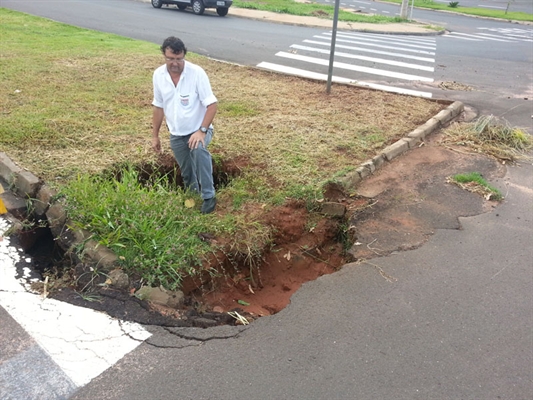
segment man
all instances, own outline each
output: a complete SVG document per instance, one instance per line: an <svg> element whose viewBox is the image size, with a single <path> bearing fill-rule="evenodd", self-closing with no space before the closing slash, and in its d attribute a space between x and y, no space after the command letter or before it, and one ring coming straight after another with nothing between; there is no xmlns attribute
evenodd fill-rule
<svg viewBox="0 0 533 400"><path fill-rule="evenodd" d="M184 60L187 50L183 42L175 37L167 37L160 48L167 62L155 70L153 76L154 99L152 103L153 107L153 117L152 146L156 152L161 153L161 145L159 133L164 117L170 132L170 145L180 168L185 187L201 194L203 201L201 212L207 214L214 211L216 204L215 191L213 181L212 158L207 148L213 136L213 129L212 122L217 111L217 99L213 93L206 73L201 67Z"/></svg>

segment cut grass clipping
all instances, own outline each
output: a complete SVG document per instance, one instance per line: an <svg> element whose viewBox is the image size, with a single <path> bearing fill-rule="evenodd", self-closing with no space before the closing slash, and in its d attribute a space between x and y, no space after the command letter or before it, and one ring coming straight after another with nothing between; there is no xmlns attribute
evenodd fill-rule
<svg viewBox="0 0 533 400"><path fill-rule="evenodd" d="M443 143L459 145L466 147L477 153L482 153L490 155L504 162L508 161L513 162L520 160L526 160L530 158L529 154L533 147L533 137L520 128L511 126L508 121L490 115L488 116L482 116L474 122L468 123L454 123L444 131L445 135Z"/></svg>
<svg viewBox="0 0 533 400"><path fill-rule="evenodd" d="M93 233L93 239L109 247L118 254L124 268L151 284L176 289L185 277L196 274L223 250L245 267L257 264L271 240L271 227L263 223L265 214L288 201L298 200L312 206L322 197L323 185L344 175L435 115L447 105L434 101L334 84L330 96L326 92L326 83L287 76L211 60L192 53L195 43L186 43L190 49L187 59L205 68L219 102L219 111L214 121L215 133L210 149L217 163L236 165L240 173L225 185L217 188L218 205L215 214L201 215L198 209L202 201L154 176L149 185L138 183L137 166L158 162L151 148L152 74L164 61L157 44L74 27L0 8L2 46L0 98L0 148L21 167L29 170L65 196L63 200L74 224ZM162 144L166 156L171 157L168 132L161 132ZM116 171L118 165L124 166L119 180L108 176L104 171Z"/></svg>
<svg viewBox="0 0 533 400"><path fill-rule="evenodd" d="M484 179L480 173L476 172L464 174L458 174L448 178L447 180L449 183L453 183L464 189L474 193L477 193L481 195L487 200L491 200L500 201L504 199L501 193L498 189L493 187Z"/></svg>

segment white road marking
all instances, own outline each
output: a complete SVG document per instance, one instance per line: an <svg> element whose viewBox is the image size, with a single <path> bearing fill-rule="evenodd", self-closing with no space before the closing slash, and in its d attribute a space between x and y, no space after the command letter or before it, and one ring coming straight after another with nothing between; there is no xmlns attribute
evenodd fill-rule
<svg viewBox="0 0 533 400"><path fill-rule="evenodd" d="M391 46L381 45L373 43L366 43L358 41L344 39L337 37L336 42L343 43L348 43L357 44L365 46L374 47L385 49L390 49L400 51L410 52L420 54L435 55L435 53L433 52L421 50L401 48L397 46ZM330 40L332 39L328 37L320 36L316 35L315 38Z"/></svg>
<svg viewBox="0 0 533 400"><path fill-rule="evenodd" d="M408 55L401 53L390 52L371 49L353 46L344 45L336 43L335 49L340 48L350 50L354 50L362 52L366 52L375 54L386 55L421 61L428 62L435 62L434 58L423 57ZM310 40L304 40L303 43L308 43L320 45L330 46L330 42L322 42Z"/></svg>
<svg viewBox="0 0 533 400"><path fill-rule="evenodd" d="M478 5L478 7L485 8L500 9L505 9L503 10L507 9L505 7L493 6L482 5Z"/></svg>
<svg viewBox="0 0 533 400"><path fill-rule="evenodd" d="M16 264L22 260L22 251L10 245L10 238L4 238L0 242L0 304L28 333L77 386L83 386L121 359L124 355L132 351L151 335L140 324L118 321L103 313L42 297L27 290L24 286L24 282L16 279ZM10 224L0 216L0 238Z"/></svg>
<svg viewBox="0 0 533 400"><path fill-rule="evenodd" d="M407 74L385 70L358 66L334 61L333 66L337 68L366 73L375 75L384 76L412 81L434 82L434 79L426 77ZM275 54L277 56L295 60L302 61L319 65L330 65L328 60L321 59L284 52L279 52Z"/></svg>
<svg viewBox="0 0 533 400"><path fill-rule="evenodd" d="M372 42L392 44L390 43L399 43L403 46L421 49L430 50L435 50L437 47L432 43L430 46L426 41L425 43L413 44L413 40L406 39L402 39L388 35L382 35L380 36L364 34L358 34L340 33L336 37L351 38ZM333 34L331 32L323 33L324 34L329 35Z"/></svg>
<svg viewBox="0 0 533 400"><path fill-rule="evenodd" d="M419 97L430 98L432 97L432 93L413 90L384 85L369 83L362 81L352 80L345 78L334 76L331 77L333 82L354 84L374 89L390 92L415 96ZM326 74L322 74L300 69L267 62L261 62L257 67L292 75L327 81L328 76Z"/></svg>
<svg viewBox="0 0 533 400"><path fill-rule="evenodd" d="M416 69L430 72L434 72L434 68L426 66L415 64L401 62L380 58L361 56L348 53L340 52L335 51L335 57L342 57L361 60L366 61L388 65L396 66L405 68ZM290 47L295 49L308 51L313 52L317 52L321 54L330 54L330 50L319 49L307 46L295 45L291 45Z"/></svg>

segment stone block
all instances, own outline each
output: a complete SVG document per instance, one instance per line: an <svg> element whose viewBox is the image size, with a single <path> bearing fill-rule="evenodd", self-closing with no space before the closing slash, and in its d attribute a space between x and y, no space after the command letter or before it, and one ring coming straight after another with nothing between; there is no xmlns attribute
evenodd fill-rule
<svg viewBox="0 0 533 400"><path fill-rule="evenodd" d="M15 164L4 152L0 152L0 177L6 181L10 186L13 182L15 173L22 171L22 169Z"/></svg>
<svg viewBox="0 0 533 400"><path fill-rule="evenodd" d="M37 193L33 202L35 213L39 216L45 215L46 211L47 211L51 204L53 197L57 195L57 192L52 189L46 184L41 186L39 191Z"/></svg>
<svg viewBox="0 0 533 400"><path fill-rule="evenodd" d="M31 172L22 170L23 171L16 172L14 178L15 191L22 196L30 198L35 198L37 193L39 189L43 182L40 180L33 174Z"/></svg>
<svg viewBox="0 0 533 400"><path fill-rule="evenodd" d="M408 144L405 140L400 140L384 149L382 153L388 162L395 158L409 149Z"/></svg>
<svg viewBox="0 0 533 400"><path fill-rule="evenodd" d="M346 212L346 208L343 204L335 202L324 202L321 206L321 212L326 215L334 217L342 217L344 216Z"/></svg>

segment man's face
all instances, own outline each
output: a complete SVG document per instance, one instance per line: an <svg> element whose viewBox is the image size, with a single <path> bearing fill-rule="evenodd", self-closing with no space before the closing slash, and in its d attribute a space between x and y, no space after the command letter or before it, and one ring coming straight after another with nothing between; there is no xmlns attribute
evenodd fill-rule
<svg viewBox="0 0 533 400"><path fill-rule="evenodd" d="M183 71L184 67L184 59L185 57L184 52L177 54L173 53L171 49L167 48L164 54L168 71L172 73L179 73L179 74Z"/></svg>

